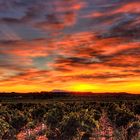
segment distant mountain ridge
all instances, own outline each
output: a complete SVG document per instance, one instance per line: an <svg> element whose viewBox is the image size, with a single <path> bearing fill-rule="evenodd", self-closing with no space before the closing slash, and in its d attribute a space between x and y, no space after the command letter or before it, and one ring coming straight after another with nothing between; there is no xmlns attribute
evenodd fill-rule
<svg viewBox="0 0 140 140"><path fill-rule="evenodd" d="M83 92L68 92L57 90L53 90L55 91L48 92L44 91L40 92L31 92L24 94L26 93L18 93L14 92L8 93L0 93L0 102L23 102L21 101L28 102L32 102L36 101L39 102L51 100L61 101L95 101L108 101L106 102L115 101L125 101L127 100L132 101L130 100L136 101L140 101L140 94L132 94L123 92L115 93L101 93Z"/></svg>
<svg viewBox="0 0 140 140"><path fill-rule="evenodd" d="M68 91L57 89L55 89L51 91L51 92L55 93L53 92L59 92L57 93L61 92L59 93L64 92L68 92Z"/></svg>

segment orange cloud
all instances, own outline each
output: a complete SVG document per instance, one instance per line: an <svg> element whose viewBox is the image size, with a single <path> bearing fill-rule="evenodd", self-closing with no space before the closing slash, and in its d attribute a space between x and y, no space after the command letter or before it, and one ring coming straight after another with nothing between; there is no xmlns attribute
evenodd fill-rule
<svg viewBox="0 0 140 140"><path fill-rule="evenodd" d="M140 2L129 2L131 3L127 3L118 8L117 10L112 13L132 13L130 12L136 13L140 13L140 7L139 9L140 5Z"/></svg>
<svg viewBox="0 0 140 140"><path fill-rule="evenodd" d="M87 6L87 3L85 2L77 1L71 0L73 1L67 1L59 2L61 1L55 2L53 3L56 8L55 9L56 12L62 12L75 11L79 10Z"/></svg>
<svg viewBox="0 0 140 140"><path fill-rule="evenodd" d="M111 92L121 91L134 92L138 93L139 89L138 86L140 82L139 77L140 79L140 60L139 56L140 50L140 45L139 38L140 34L139 25L139 2L122 2L118 1L107 4L103 1L88 1L84 2L79 0L64 1L58 0L54 1L37 1L33 4L29 2L25 1L21 11L19 10L12 18L12 13L5 15L5 14L0 17L0 26L5 23L6 27L1 29L0 34L0 90L11 91L15 89L15 91L30 91L51 90L55 89L70 90L105 92L108 90ZM11 2L16 10L17 5ZM10 10L6 8L8 14Z"/></svg>
<svg viewBox="0 0 140 140"><path fill-rule="evenodd" d="M1 86L8 85L18 85L26 83L30 85L35 85L40 84L41 87L46 84L50 86L49 89L51 89L54 85L58 86L64 82L69 86L74 83L86 82L102 84L105 83L111 83L126 82L130 82L132 77L138 77L138 73L131 71L140 63L138 57L133 55L138 51L135 52L136 49L139 49L139 42L133 42L123 43L124 40L120 38L109 38L101 39L93 33L89 32L84 32L82 33L76 33L71 36L67 36L58 41L48 42L46 46L43 44L46 44L46 40L34 40L30 42L14 42L14 48L12 49L13 44L6 44L9 49L5 50L5 53L14 55L18 56L22 59L28 60L28 64L32 64L32 58L35 58L39 56L46 57L51 54L55 54L54 61L47 64L50 70L41 70L33 69L29 66L28 70L22 70L22 73L17 74L14 76L10 76L3 80L1 80ZM128 72L124 72L126 67L132 70ZM18 49L20 45L21 49ZM38 49L38 52L34 51ZM91 85L87 86L85 87L90 87ZM57 52L57 54L54 53Z"/></svg>

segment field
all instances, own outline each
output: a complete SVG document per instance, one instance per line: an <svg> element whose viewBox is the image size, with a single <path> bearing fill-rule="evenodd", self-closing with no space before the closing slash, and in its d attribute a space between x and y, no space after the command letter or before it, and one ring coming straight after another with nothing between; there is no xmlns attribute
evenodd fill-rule
<svg viewBox="0 0 140 140"><path fill-rule="evenodd" d="M39 96L35 95L34 100L29 98L27 100L27 95L24 97L20 95L19 98L1 97L0 111L0 139L5 140L140 140L140 100L139 96L129 95L123 95L118 98L114 95L110 96L106 95L100 96L75 96L65 97L61 95L60 97L56 96L52 98L47 99L48 97L43 100L41 95L39 99L35 99Z"/></svg>

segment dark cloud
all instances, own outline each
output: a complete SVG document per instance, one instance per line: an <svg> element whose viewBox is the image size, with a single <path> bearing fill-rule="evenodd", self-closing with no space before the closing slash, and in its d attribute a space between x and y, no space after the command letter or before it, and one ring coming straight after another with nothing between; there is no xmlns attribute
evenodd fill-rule
<svg viewBox="0 0 140 140"><path fill-rule="evenodd" d="M7 24L21 24L22 22L21 21L23 20L15 18L5 17L6 18L1 18L0 21L0 23Z"/></svg>
<svg viewBox="0 0 140 140"><path fill-rule="evenodd" d="M94 74L90 75L92 74L88 75L88 74L76 76L77 77L83 79L104 79L117 78L124 78L135 75L133 74L114 74L110 73L96 74L97 73Z"/></svg>
<svg viewBox="0 0 140 140"><path fill-rule="evenodd" d="M109 83L111 82L112 83L126 82L128 80L125 80L133 76L137 76L138 75L131 73L127 74L123 73L125 74L110 73L95 73L91 74L83 74L67 76L60 76L56 78L59 79L63 82L74 80L78 80L77 79L81 81L96 81L94 82L103 81ZM115 79L114 81L112 80Z"/></svg>
<svg viewBox="0 0 140 140"><path fill-rule="evenodd" d="M54 68L56 71L67 72L72 72L72 70L64 67L56 67Z"/></svg>
<svg viewBox="0 0 140 140"><path fill-rule="evenodd" d="M110 55L100 55L98 56L102 62L102 64L107 65L111 67L120 67L125 69L131 67L140 67L140 61L139 56L140 52L140 48L130 48L132 49L128 49L118 52L114 53L116 54Z"/></svg>
<svg viewBox="0 0 140 140"><path fill-rule="evenodd" d="M139 39L140 33L140 26L138 25L132 24L135 23L135 20L131 21L125 21L120 23L115 26L114 26L110 29L108 33L101 35L106 38L107 37L122 37L124 38L133 40L134 39Z"/></svg>
<svg viewBox="0 0 140 140"><path fill-rule="evenodd" d="M76 64L83 65L89 64L100 63L100 60L96 58L89 58L75 57L68 57L66 58L59 58L55 61L58 63L64 63L68 65L70 64L71 65L75 64L74 65Z"/></svg>

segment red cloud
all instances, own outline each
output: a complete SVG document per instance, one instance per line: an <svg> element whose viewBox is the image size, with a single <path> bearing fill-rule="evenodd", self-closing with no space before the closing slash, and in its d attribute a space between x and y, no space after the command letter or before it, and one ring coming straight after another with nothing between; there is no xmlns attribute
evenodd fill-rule
<svg viewBox="0 0 140 140"><path fill-rule="evenodd" d="M87 6L87 3L85 2L81 2L79 1L77 2L73 0L71 1L67 1L59 2L61 1L55 2L53 4L55 7L55 11L58 12L64 12L75 11L79 10L78 11L83 8Z"/></svg>
<svg viewBox="0 0 140 140"><path fill-rule="evenodd" d="M135 13L140 13L140 7L139 9L140 5L140 2L132 2L128 3L120 7L112 13L132 13L130 12Z"/></svg>

